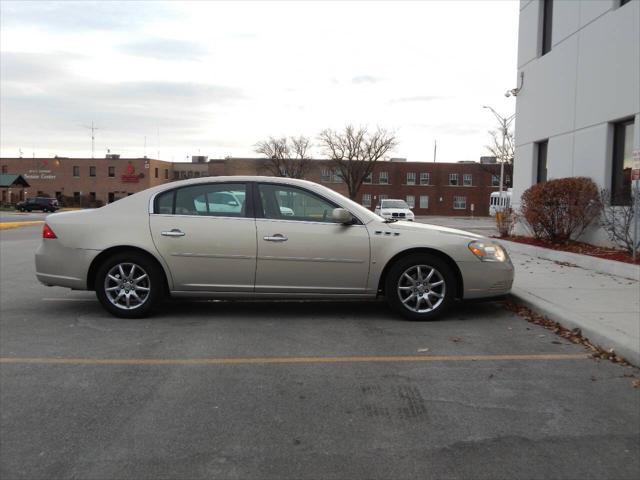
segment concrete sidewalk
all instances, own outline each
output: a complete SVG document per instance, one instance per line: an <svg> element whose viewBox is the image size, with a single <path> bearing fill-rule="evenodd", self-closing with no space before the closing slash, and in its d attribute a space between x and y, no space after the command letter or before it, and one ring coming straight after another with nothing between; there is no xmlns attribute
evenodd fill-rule
<svg viewBox="0 0 640 480"><path fill-rule="evenodd" d="M594 343L607 350L611 349L634 365L640 366L640 267L613 261L596 259L582 255L571 254L510 242L503 241L517 270L512 293L516 301L570 329L578 327L584 336Z"/></svg>

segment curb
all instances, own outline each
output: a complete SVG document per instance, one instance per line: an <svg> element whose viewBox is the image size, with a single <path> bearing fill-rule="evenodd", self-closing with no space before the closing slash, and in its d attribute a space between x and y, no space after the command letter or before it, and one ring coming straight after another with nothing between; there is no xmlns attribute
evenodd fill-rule
<svg viewBox="0 0 640 480"><path fill-rule="evenodd" d="M497 242L502 243L506 246L509 252L515 252L533 256L552 261L567 262L586 269L593 270L597 272L621 277L638 281L640 280L640 266L613 260L608 260L590 256L569 252L560 251L496 238Z"/></svg>
<svg viewBox="0 0 640 480"><path fill-rule="evenodd" d="M514 287L509 295L514 302L522 305L560 324L567 329L580 328L584 337L606 350L613 349L617 355L623 357L631 364L635 366L640 366L640 346L638 339L634 339L628 335L622 334L618 336L612 336L589 325L585 325L581 320L579 315L570 313L556 305L517 287Z"/></svg>

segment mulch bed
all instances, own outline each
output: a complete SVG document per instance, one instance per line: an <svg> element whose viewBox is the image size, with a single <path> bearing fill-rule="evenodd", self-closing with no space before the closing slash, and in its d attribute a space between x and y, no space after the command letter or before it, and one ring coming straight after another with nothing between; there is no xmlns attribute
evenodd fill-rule
<svg viewBox="0 0 640 480"><path fill-rule="evenodd" d="M640 265L640 256L637 256L634 264L631 254L617 249L596 246L584 243L572 241L568 243L554 243L529 237L519 236L508 236L506 237L495 237L505 240L556 250L587 255L608 260L613 260L633 264Z"/></svg>

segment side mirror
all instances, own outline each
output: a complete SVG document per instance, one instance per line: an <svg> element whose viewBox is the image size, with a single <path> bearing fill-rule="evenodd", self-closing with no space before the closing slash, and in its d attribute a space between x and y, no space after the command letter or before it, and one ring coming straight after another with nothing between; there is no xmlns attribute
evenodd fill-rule
<svg viewBox="0 0 640 480"><path fill-rule="evenodd" d="M332 211L332 218L335 223L347 224L351 224L353 221L353 217L351 213L347 210L342 208L337 208Z"/></svg>

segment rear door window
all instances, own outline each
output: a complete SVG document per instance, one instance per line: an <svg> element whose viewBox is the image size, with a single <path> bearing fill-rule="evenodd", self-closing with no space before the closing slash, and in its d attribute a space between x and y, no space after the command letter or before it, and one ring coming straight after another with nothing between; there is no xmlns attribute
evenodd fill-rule
<svg viewBox="0 0 640 480"><path fill-rule="evenodd" d="M184 187L161 194L156 199L154 211L159 214L168 214L202 216L246 217L246 183L220 183L218 184L203 184Z"/></svg>

